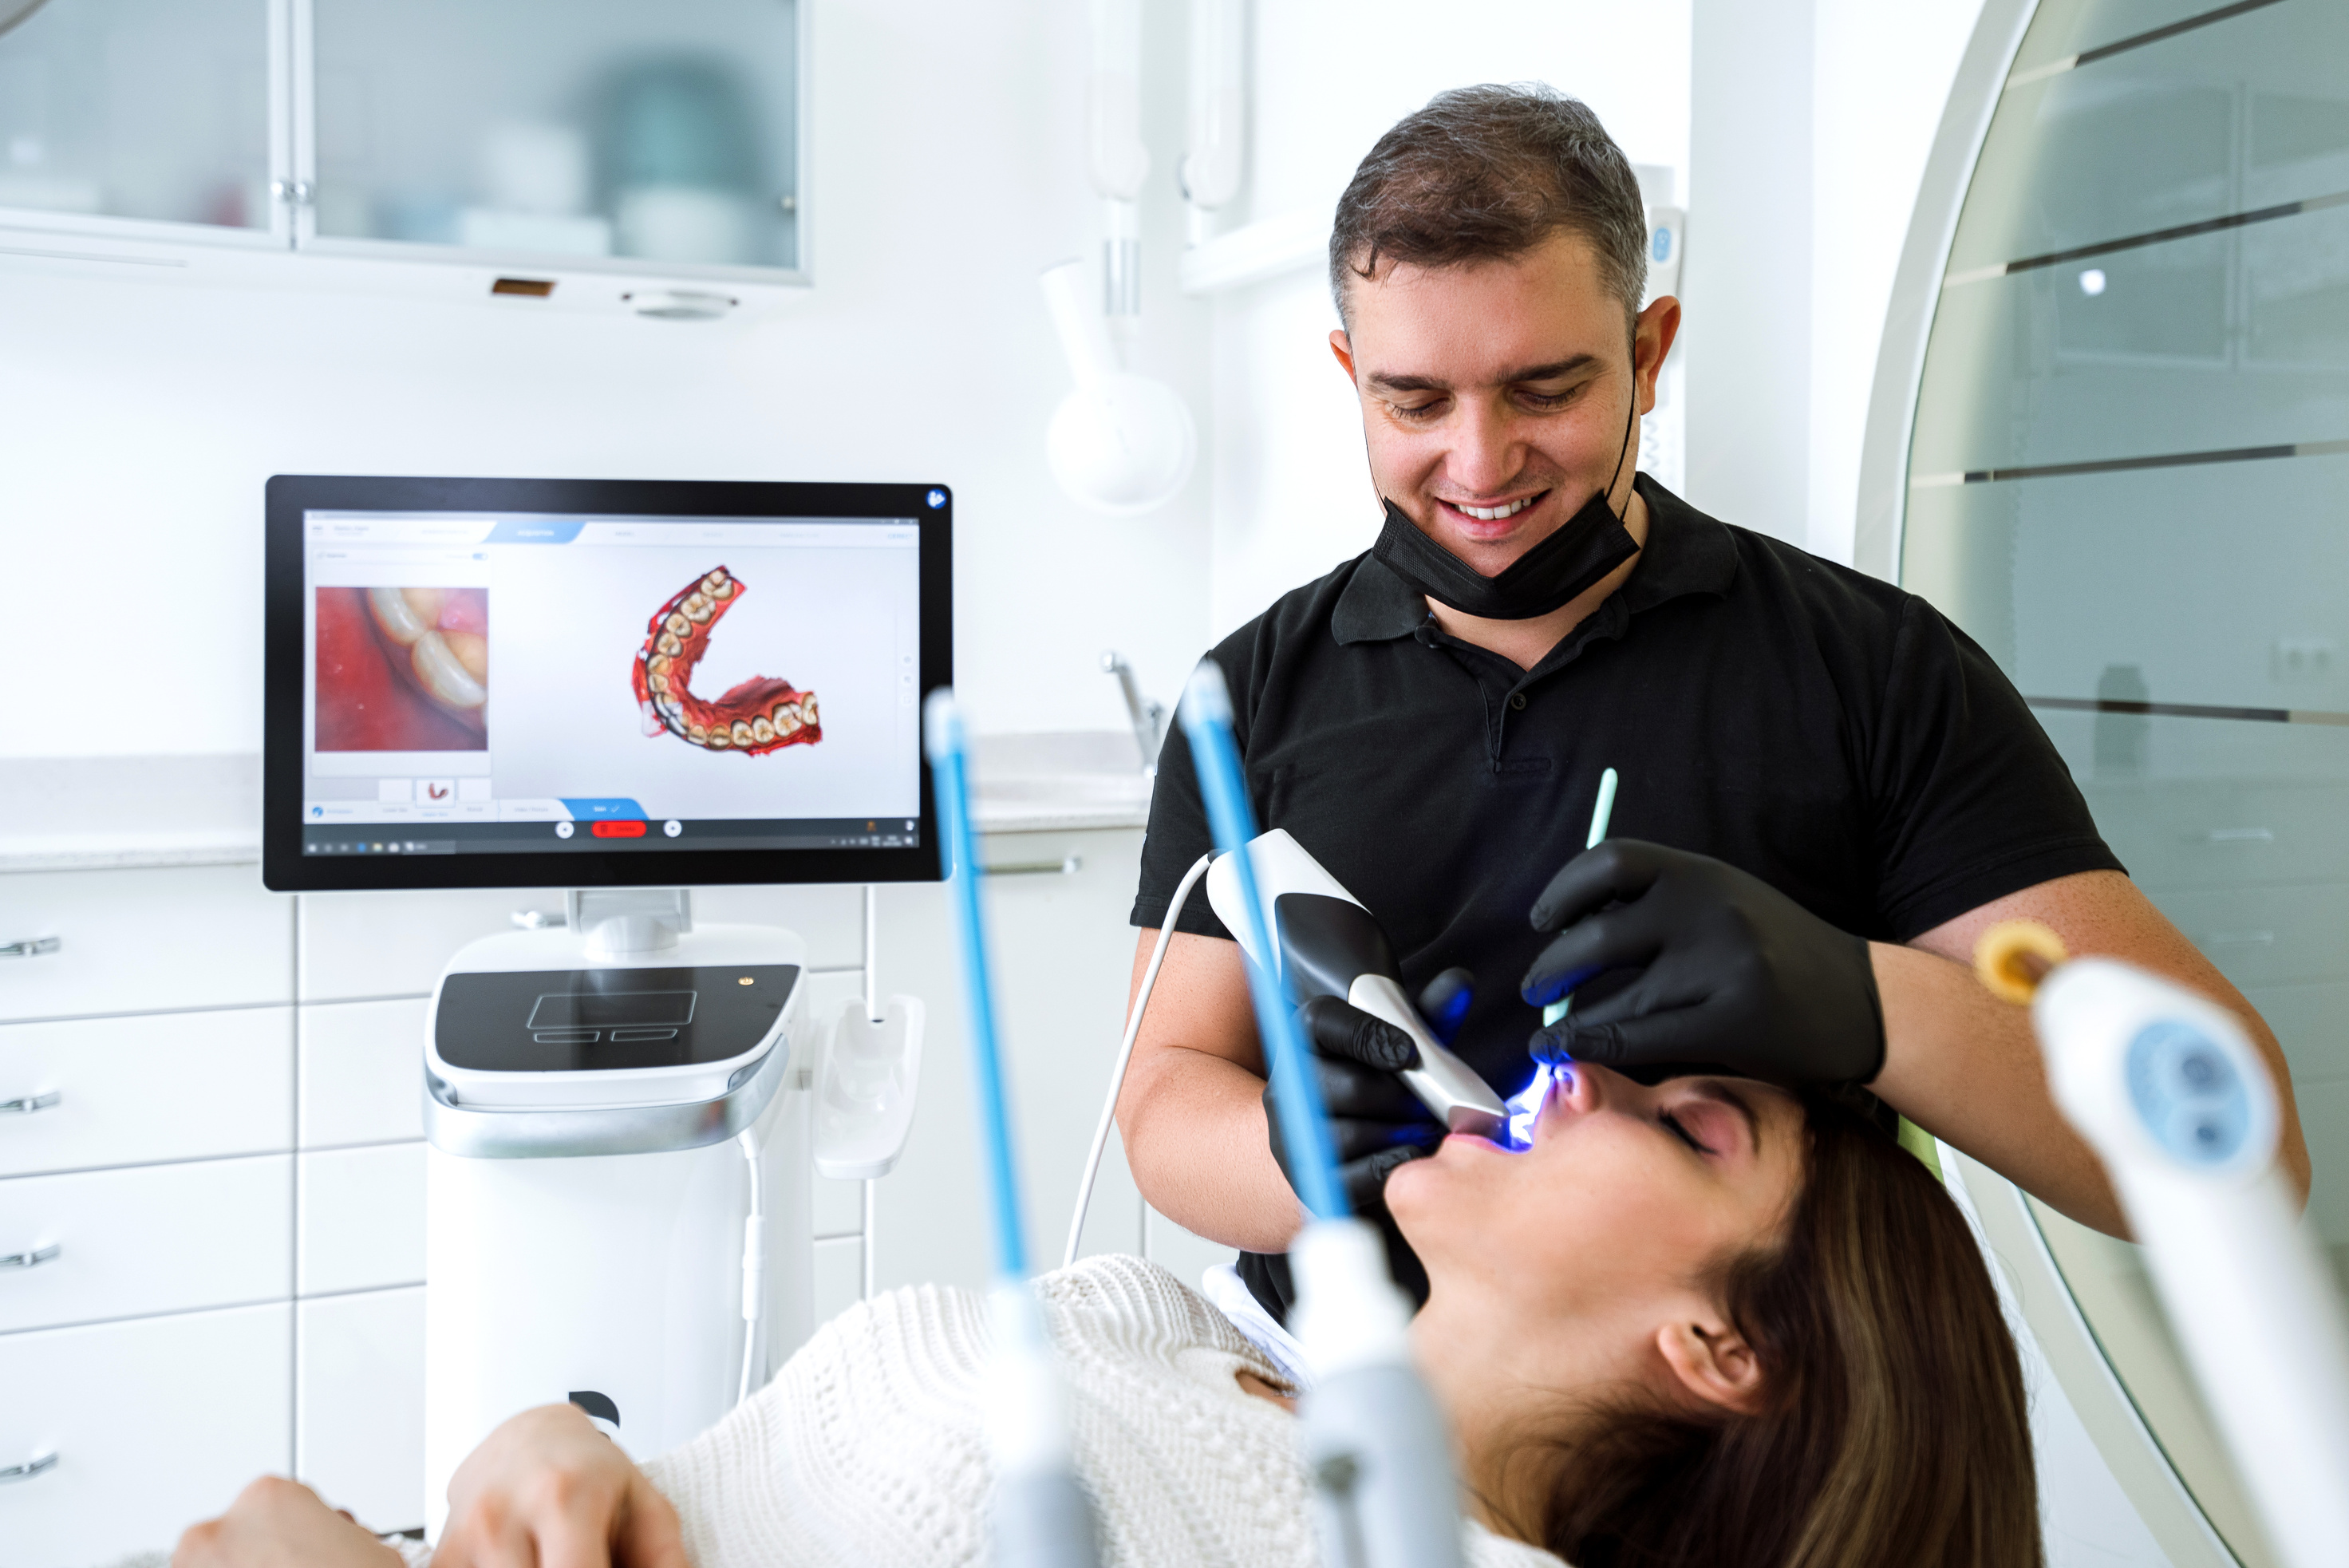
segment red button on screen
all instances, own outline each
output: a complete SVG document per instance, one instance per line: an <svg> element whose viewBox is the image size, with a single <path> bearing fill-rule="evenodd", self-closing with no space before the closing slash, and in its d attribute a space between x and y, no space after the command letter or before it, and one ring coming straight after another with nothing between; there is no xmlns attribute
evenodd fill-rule
<svg viewBox="0 0 2349 1568"><path fill-rule="evenodd" d="M645 836L647 824L641 820L608 820L593 822L590 830L594 836L605 838L633 838Z"/></svg>

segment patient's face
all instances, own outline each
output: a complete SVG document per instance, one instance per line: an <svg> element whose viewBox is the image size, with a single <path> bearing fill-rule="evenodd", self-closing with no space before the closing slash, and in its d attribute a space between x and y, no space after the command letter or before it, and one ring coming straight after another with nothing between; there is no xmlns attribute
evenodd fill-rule
<svg viewBox="0 0 2349 1568"><path fill-rule="evenodd" d="M1495 1314L1520 1333L1619 1320L1630 1335L1682 1295L1723 1257L1777 1239L1805 1169L1802 1111L1792 1097L1766 1085L1737 1078L1684 1078L1648 1087L1602 1068L1576 1064L1569 1082L1554 1085L1537 1121L1530 1148L1511 1152L1481 1138L1453 1136L1432 1157L1404 1165L1388 1181L1387 1200L1397 1223L1426 1265L1435 1297L1468 1295L1480 1317Z"/></svg>

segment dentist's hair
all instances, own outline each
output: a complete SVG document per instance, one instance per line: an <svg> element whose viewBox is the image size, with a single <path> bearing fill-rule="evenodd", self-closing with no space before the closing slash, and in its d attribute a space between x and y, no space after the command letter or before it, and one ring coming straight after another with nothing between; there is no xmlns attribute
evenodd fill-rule
<svg viewBox="0 0 2349 1568"><path fill-rule="evenodd" d="M1807 1095L1808 1171L1779 1241L1724 1261L1714 1281L1732 1320L1755 1350L1764 1376L1764 1408L1708 1421L1651 1409L1616 1408L1575 1421L1572 1438L1526 1444L1485 1490L1505 1521L1582 1568L1703 1563L1709 1568L2038 1568L2043 1562L2031 1438L2018 1355L1977 1242L1955 1202L1920 1163L1846 1105Z"/></svg>
<svg viewBox="0 0 2349 1568"><path fill-rule="evenodd" d="M1444 91L1391 128L1362 160L1338 203L1330 247L1330 282L1341 319L1348 317L1348 291L1354 278L1373 278L1383 262L1437 267L1519 256L1561 231L1582 235L1596 250L1603 285L1635 318L1646 280L1648 233L1644 202L1631 166L1588 106L1540 83L1480 85Z"/></svg>

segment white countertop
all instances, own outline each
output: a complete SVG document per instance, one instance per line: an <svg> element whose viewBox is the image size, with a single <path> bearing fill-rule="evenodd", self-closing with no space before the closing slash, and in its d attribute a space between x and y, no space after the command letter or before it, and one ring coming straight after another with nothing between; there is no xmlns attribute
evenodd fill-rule
<svg viewBox="0 0 2349 1568"><path fill-rule="evenodd" d="M259 861L260 758L234 755L0 760L0 873L253 863ZM1141 827L1146 824L1151 785L1138 767L1133 736L1118 731L979 736L976 742L974 826L984 834Z"/></svg>

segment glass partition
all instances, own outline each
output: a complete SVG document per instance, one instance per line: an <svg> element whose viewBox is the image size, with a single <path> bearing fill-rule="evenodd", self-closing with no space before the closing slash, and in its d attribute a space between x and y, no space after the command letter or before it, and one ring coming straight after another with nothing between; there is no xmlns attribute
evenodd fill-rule
<svg viewBox="0 0 2349 1568"><path fill-rule="evenodd" d="M2149 896L2251 1000L2283 1042L2317 1174L2309 1219L2349 1283L2349 6L2302 0L2228 5L2157 0L2045 0L2034 16L1991 124L1960 218L1923 367L1909 460L1900 574L1985 647L2020 687L2074 771L2107 839ZM2245 1563L2268 1562L2134 1252L2034 1205L2044 1236L2101 1347L2182 1480Z"/></svg>
<svg viewBox="0 0 2349 1568"><path fill-rule="evenodd" d="M271 221L269 0L52 0L0 38L0 209L191 223L222 230L270 230Z"/></svg>
<svg viewBox="0 0 2349 1568"><path fill-rule="evenodd" d="M555 257L635 257L668 264L792 268L798 265L796 24L793 0L680 0L657 6L615 0L313 0L316 74L315 226L320 239L392 241Z"/></svg>

